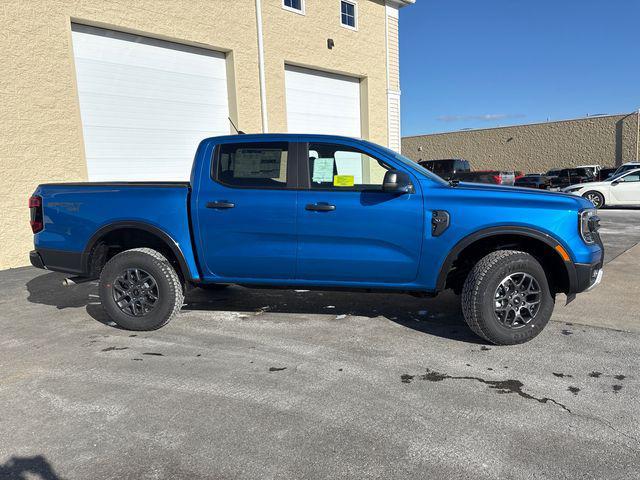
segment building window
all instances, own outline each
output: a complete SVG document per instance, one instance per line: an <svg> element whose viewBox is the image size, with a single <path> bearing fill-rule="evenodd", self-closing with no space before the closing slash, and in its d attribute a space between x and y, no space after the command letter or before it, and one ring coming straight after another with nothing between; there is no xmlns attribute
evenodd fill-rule
<svg viewBox="0 0 640 480"><path fill-rule="evenodd" d="M283 0L283 8L300 14L304 14L304 0Z"/></svg>
<svg viewBox="0 0 640 480"><path fill-rule="evenodd" d="M347 28L356 29L357 27L357 4L353 1L341 0L341 24Z"/></svg>

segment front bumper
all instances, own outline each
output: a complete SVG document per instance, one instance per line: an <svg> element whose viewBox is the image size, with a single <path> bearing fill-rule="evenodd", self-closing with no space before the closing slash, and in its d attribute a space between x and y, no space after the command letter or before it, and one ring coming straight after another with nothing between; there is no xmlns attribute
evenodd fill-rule
<svg viewBox="0 0 640 480"><path fill-rule="evenodd" d="M601 282L603 275L603 266L601 261L595 264L575 264L576 282L572 293L578 293L588 291L593 289Z"/></svg>

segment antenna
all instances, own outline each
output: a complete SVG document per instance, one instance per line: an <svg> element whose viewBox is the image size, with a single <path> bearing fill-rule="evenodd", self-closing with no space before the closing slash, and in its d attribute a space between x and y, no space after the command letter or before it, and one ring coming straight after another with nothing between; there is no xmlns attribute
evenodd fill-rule
<svg viewBox="0 0 640 480"><path fill-rule="evenodd" d="M230 122L234 129L237 133L237 134L242 135L240 134L245 134L245 132L238 130L238 129L234 123L231 119L232 118L228 117L229 122Z"/></svg>

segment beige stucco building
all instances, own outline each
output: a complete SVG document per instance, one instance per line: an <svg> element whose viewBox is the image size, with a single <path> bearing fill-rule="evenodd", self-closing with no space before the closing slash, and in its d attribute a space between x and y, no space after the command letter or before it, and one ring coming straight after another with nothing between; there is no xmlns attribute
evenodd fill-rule
<svg viewBox="0 0 640 480"><path fill-rule="evenodd" d="M1 5L2 49L0 152L3 174L1 181L0 269L25 265L33 241L28 222L27 199L38 183L51 182L120 179L118 171L128 170L133 180L139 173L153 178L155 164L170 162L172 152L183 156L195 152L197 137L233 133L228 117L245 132L286 132L312 128L311 133L333 133L359 136L400 149L398 27L398 10L416 0L171 0L49 0L45 2L4 0ZM167 159L150 156L143 171L128 161L140 157L174 134L182 140L167 147ZM166 111L176 112L175 126L163 124ZM170 164L162 179L170 178L176 172Z"/></svg>
<svg viewBox="0 0 640 480"><path fill-rule="evenodd" d="M598 164L604 167L618 166L626 162L636 161L637 157L640 113L635 112L627 114L599 116L578 119L505 127L492 128L436 134L402 137L402 153L416 161L434 159L461 158L469 160L473 170L492 169L531 172L545 172L553 168Z"/></svg>

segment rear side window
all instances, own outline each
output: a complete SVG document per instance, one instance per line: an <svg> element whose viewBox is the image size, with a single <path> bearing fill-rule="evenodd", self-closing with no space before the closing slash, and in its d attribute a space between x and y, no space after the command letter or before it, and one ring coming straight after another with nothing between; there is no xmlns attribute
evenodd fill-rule
<svg viewBox="0 0 640 480"><path fill-rule="evenodd" d="M223 144L219 148L215 173L215 179L222 184L234 187L263 188L286 188L287 184L288 143L268 143Z"/></svg>
<svg viewBox="0 0 640 480"><path fill-rule="evenodd" d="M453 169L454 165L454 160L435 160L433 161L429 161L427 168L436 174L442 176L451 173Z"/></svg>
<svg viewBox="0 0 640 480"><path fill-rule="evenodd" d="M454 165L455 165L456 172L457 171L470 171L469 162L465 160L456 160Z"/></svg>

